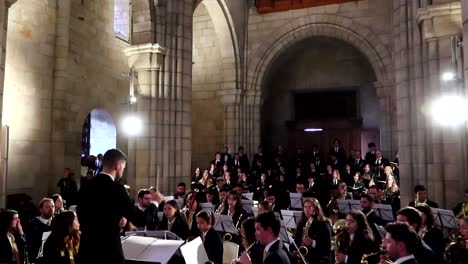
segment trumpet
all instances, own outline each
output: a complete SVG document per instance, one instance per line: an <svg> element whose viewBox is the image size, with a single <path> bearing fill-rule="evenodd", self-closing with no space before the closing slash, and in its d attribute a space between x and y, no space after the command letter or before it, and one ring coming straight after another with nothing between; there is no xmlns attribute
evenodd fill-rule
<svg viewBox="0 0 468 264"><path fill-rule="evenodd" d="M369 263L368 259L371 257L375 256L379 256L385 254L386 254L386 250L381 247L378 251L372 253L366 254L363 255L361 259L361 264L367 264Z"/></svg>

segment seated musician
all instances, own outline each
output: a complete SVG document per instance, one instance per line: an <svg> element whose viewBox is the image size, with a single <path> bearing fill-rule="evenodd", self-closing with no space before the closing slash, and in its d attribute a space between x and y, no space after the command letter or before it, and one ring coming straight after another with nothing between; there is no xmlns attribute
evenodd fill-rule
<svg viewBox="0 0 468 264"><path fill-rule="evenodd" d="M297 225L295 241L298 247L305 246L309 252L304 258L310 263L330 263L331 234L332 234L330 221L325 217L319 202L316 198L306 198L304 201L304 207L302 217ZM298 256L298 251L293 252L293 256Z"/></svg>
<svg viewBox="0 0 468 264"><path fill-rule="evenodd" d="M382 242L382 238L378 231L376 224L377 225L382 226L383 222L380 216L379 217L373 209L374 204L375 205L374 199L371 195L367 194L362 194L360 200L361 210L365 215L368 223L373 232L376 243L379 244Z"/></svg>
<svg viewBox="0 0 468 264"><path fill-rule="evenodd" d="M158 229L159 223L159 219L157 215L158 209L155 204L151 203L152 196L149 190L145 189L141 189L138 193L137 197L138 203L135 207L136 211L134 223L133 224L140 230L154 230Z"/></svg>
<svg viewBox="0 0 468 264"><path fill-rule="evenodd" d="M201 207L199 206L198 197L203 193L195 192L190 192L186 197L185 201L186 207L182 210L186 221L189 227L189 237L194 238L200 236L200 231L198 228L196 220L196 215L201 211Z"/></svg>
<svg viewBox="0 0 468 264"><path fill-rule="evenodd" d="M79 231L79 226L78 219L75 213L71 211L66 211L55 217L51 233L44 245L43 254L43 263L54 264L74 264L76 261L76 256L78 252L80 238Z"/></svg>
<svg viewBox="0 0 468 264"><path fill-rule="evenodd" d="M348 192L346 183L345 182L341 182L336 186L338 186L338 190L339 194L338 199L353 199L353 196L351 192Z"/></svg>
<svg viewBox="0 0 468 264"><path fill-rule="evenodd" d="M265 200L266 201L262 201L258 203L258 214L261 214L269 211L273 211L271 209L270 203L269 202Z"/></svg>
<svg viewBox="0 0 468 264"><path fill-rule="evenodd" d="M400 209L400 191L398 186L393 176L388 176L387 178L383 196L384 196L383 203L388 204L390 204L394 213Z"/></svg>
<svg viewBox="0 0 468 264"><path fill-rule="evenodd" d="M268 213L261 214L256 217L255 228L256 232L255 232L257 240L265 247L262 256L263 262L257 262L255 263L270 264L277 264L275 263L289 264L291 263L286 249L283 244L279 237L280 227L280 221L278 220L273 212L266 212ZM240 258L240 264L249 264L253 263L248 254L247 253L243 253Z"/></svg>
<svg viewBox="0 0 468 264"><path fill-rule="evenodd" d="M256 240L255 219L254 217L249 217L242 222L240 231L241 237L241 245L245 250L240 254L247 254L250 258L252 263L261 263L262 259L263 251L264 247ZM260 215L260 210L259 213Z"/></svg>
<svg viewBox="0 0 468 264"><path fill-rule="evenodd" d="M386 235L383 244L383 248L386 250L388 258L395 263L406 264L416 264L418 263L413 255L416 249L418 241L418 237L416 233L405 223L396 222L385 225Z"/></svg>
<svg viewBox="0 0 468 264"><path fill-rule="evenodd" d="M275 212L280 212L281 208L276 204L276 196L273 189L272 188L268 188L270 189L267 189L267 193L266 200L269 204L272 211Z"/></svg>
<svg viewBox="0 0 468 264"><path fill-rule="evenodd" d="M151 186L148 189L150 192L152 198L151 203L155 205L155 206L159 209L157 210L162 212L164 210L164 206L165 202L164 197L156 188Z"/></svg>
<svg viewBox="0 0 468 264"><path fill-rule="evenodd" d="M433 251L436 255L441 264L443 261L443 256L445 249L445 244L442 230L441 230L435 226L435 221L430 207L426 205L420 205L415 208L421 213L421 227L418 233L419 235Z"/></svg>
<svg viewBox="0 0 468 264"><path fill-rule="evenodd" d="M232 217L234 225L240 224L239 220L240 221L241 221L247 217L247 213L243 209L241 202L240 196L235 190L231 190L228 194L225 200L224 199L223 209L220 213L224 215L229 215Z"/></svg>
<svg viewBox="0 0 468 264"><path fill-rule="evenodd" d="M370 186L367 191L367 195L368 194L374 198L374 202L377 204L383 203L382 202L382 193L380 189L375 185L374 186Z"/></svg>
<svg viewBox="0 0 468 264"><path fill-rule="evenodd" d="M174 233L182 239L185 240L189 237L189 228L187 222L180 212L177 202L174 199L169 201L165 202L164 209L164 213L160 225L160 230L166 230L170 231Z"/></svg>
<svg viewBox="0 0 468 264"><path fill-rule="evenodd" d="M39 204L40 216L34 218L30 221L29 228L26 232L28 255L31 262L35 263L42 241L42 233L51 231L51 225L54 213L55 207L52 199L47 198L43 198Z"/></svg>
<svg viewBox="0 0 468 264"><path fill-rule="evenodd" d="M424 204L428 205L430 207L437 208L439 207L437 203L428 199L428 193L426 189L423 185L416 185L414 189L414 192L416 196L416 198L415 200L410 202L409 205L409 206L413 207L418 206Z"/></svg>
<svg viewBox="0 0 468 264"><path fill-rule="evenodd" d="M361 178L360 179L360 174L359 172L355 172L353 176L353 180L349 188L351 189L351 192L354 199L358 199L360 198L362 193L365 191L364 184Z"/></svg>
<svg viewBox="0 0 468 264"><path fill-rule="evenodd" d="M355 264L361 263L362 255L378 251L378 244L374 240L374 236L372 231L367 222L365 215L360 211L352 211L347 214L346 219L346 224L347 230L337 237L338 251L335 256L335 259L338 263Z"/></svg>
<svg viewBox="0 0 468 264"><path fill-rule="evenodd" d="M397 213L396 221L407 223L417 234L419 232L421 225L422 220L419 211L412 207L407 207L400 209ZM415 250L414 255L418 263L430 264L434 264L439 263L439 261L431 248L418 236L419 241Z"/></svg>
<svg viewBox="0 0 468 264"><path fill-rule="evenodd" d="M23 263L24 251L23 253L24 244L23 239L24 235L18 215L18 212L11 210L4 210L0 212L0 263L12 264Z"/></svg>
<svg viewBox="0 0 468 264"><path fill-rule="evenodd" d="M456 218L462 219L468 216L468 189L465 189L464 193L464 197L462 202L460 202L454 207L452 211L453 211Z"/></svg>
<svg viewBox="0 0 468 264"><path fill-rule="evenodd" d="M211 212L203 211L199 211L196 216L196 220L197 228L200 230L203 243L205 249L209 260L215 264L222 264L223 258L223 242L219 234L213 229L214 221L215 221L214 216Z"/></svg>
<svg viewBox="0 0 468 264"><path fill-rule="evenodd" d="M186 184L183 182L179 182L177 186L177 190L173 195L174 199L185 199L186 193Z"/></svg>
<svg viewBox="0 0 468 264"><path fill-rule="evenodd" d="M450 264L463 264L467 262L468 258L468 217L459 220L459 237L448 246L445 253L445 263Z"/></svg>

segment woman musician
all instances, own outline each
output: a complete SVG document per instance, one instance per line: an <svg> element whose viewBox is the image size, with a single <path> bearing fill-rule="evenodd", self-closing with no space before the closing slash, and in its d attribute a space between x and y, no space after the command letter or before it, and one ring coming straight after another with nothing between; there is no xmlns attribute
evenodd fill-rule
<svg viewBox="0 0 468 264"><path fill-rule="evenodd" d="M337 263L356 264L361 264L362 255L378 251L379 247L374 241L374 237L372 231L367 222L366 217L361 211L354 210L354 211L348 213L346 217L346 226L347 230L337 238L337 248L338 252L336 252L335 257ZM379 259L368 259L369 263L378 263Z"/></svg>
<svg viewBox="0 0 468 264"><path fill-rule="evenodd" d="M215 264L223 264L223 244L222 240L220 236L213 228L215 222L214 215L210 212L205 211L201 211L196 214L196 220L197 228L200 230L203 243L205 249L209 260Z"/></svg>
<svg viewBox="0 0 468 264"><path fill-rule="evenodd" d="M310 263L331 263L330 255L331 241L331 222L325 217L319 202L316 198L308 198L304 200L304 207L301 220L299 221L297 225L295 241L297 246L302 247L306 247L308 253L303 257ZM299 253L293 251L293 256L295 256Z"/></svg>
<svg viewBox="0 0 468 264"><path fill-rule="evenodd" d="M249 217L242 222L240 231L241 237L241 246L246 249L239 255L241 256L246 254L250 257L251 263L262 263L263 253L264 248L261 244L257 242L255 235L256 230L255 229L255 217ZM233 260L233 263L240 263L240 258Z"/></svg>
<svg viewBox="0 0 468 264"><path fill-rule="evenodd" d="M231 216L233 220L233 224L237 227L248 215L242 207L240 195L234 190L231 190L227 195L222 206L223 206L222 210L219 214L225 215L229 215ZM233 242L239 243L241 239L237 235L233 236Z"/></svg>
<svg viewBox="0 0 468 264"><path fill-rule="evenodd" d="M160 228L162 230L166 230L170 231L174 233L182 239L185 240L189 237L189 230L188 223L182 215L176 201L174 200L170 200L165 203L164 208L164 213L161 221Z"/></svg>
<svg viewBox="0 0 468 264"><path fill-rule="evenodd" d="M198 192L193 191L186 196L185 202L186 206L182 211L189 228L189 233L188 237L193 238L200 236L200 231L198 228L196 219L197 213L201 211L201 208L198 201L199 197Z"/></svg>
<svg viewBox="0 0 468 264"><path fill-rule="evenodd" d="M421 227L419 231L419 235L423 240L432 250L439 260L439 263L442 263L445 247L445 243L442 230L441 230L435 226L435 221L430 207L426 205L421 205L416 207L417 210L421 212Z"/></svg>

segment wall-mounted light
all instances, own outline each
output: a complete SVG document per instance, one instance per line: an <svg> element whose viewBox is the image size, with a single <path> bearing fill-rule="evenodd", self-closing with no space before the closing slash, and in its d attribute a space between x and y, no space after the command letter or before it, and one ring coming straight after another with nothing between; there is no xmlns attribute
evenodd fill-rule
<svg viewBox="0 0 468 264"><path fill-rule="evenodd" d="M122 121L122 129L126 134L130 136L134 136L138 135L142 132L143 128L143 124L142 119L135 115L127 115Z"/></svg>

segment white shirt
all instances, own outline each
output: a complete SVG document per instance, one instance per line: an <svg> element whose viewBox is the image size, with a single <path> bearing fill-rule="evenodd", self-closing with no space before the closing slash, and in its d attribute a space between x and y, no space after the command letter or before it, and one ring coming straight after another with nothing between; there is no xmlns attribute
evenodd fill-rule
<svg viewBox="0 0 468 264"><path fill-rule="evenodd" d="M38 218L43 224L48 225L50 224L50 220L52 219L48 220L50 219L46 219L41 216L38 217Z"/></svg>
<svg viewBox="0 0 468 264"><path fill-rule="evenodd" d="M410 256L403 257L396 260L393 264L399 264L404 262L405 261L412 259L414 259L414 256L412 255L408 255Z"/></svg>
<svg viewBox="0 0 468 264"><path fill-rule="evenodd" d="M104 174L109 176L112 180L113 181L114 181L114 177L111 175L107 173L103 172L100 173L103 174Z"/></svg>

